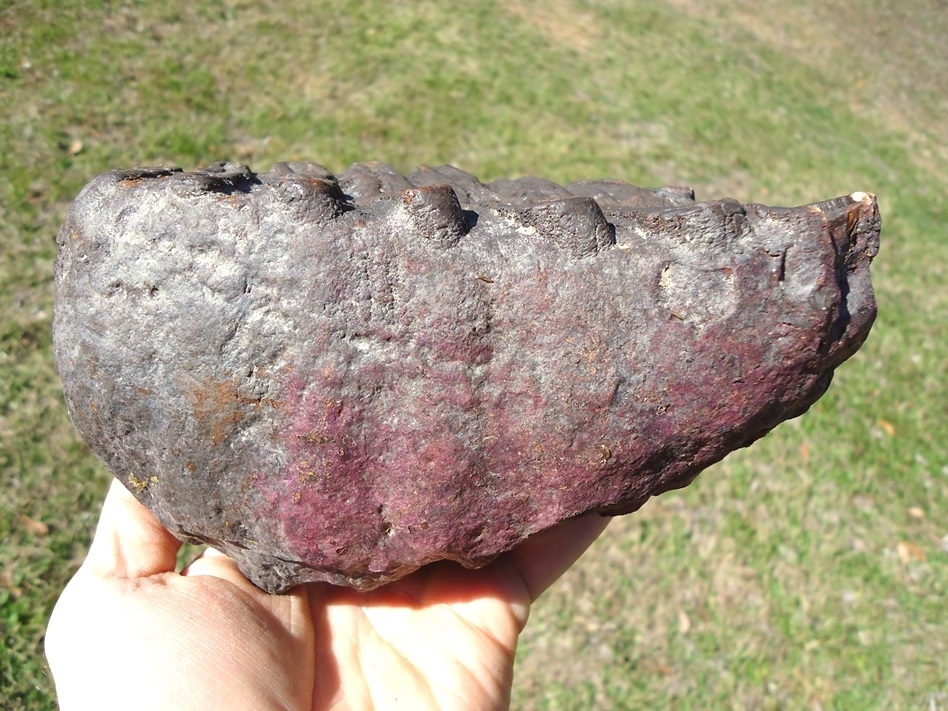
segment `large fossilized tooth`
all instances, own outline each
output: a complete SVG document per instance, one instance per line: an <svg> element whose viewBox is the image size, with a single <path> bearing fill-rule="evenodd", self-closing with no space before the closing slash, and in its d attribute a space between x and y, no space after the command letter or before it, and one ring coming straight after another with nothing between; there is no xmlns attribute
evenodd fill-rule
<svg viewBox="0 0 948 711"><path fill-rule="evenodd" d="M289 163L258 175L235 163L190 173L164 167L108 172L84 188L60 231L54 344L69 410L80 433L106 465L180 538L210 543L234 557L251 580L270 592L315 579L369 589L441 558L479 566L536 532L585 512L630 513L652 495L689 483L702 469L803 411L826 390L834 369L863 343L876 313L868 266L878 249L880 220L874 197L863 192L791 210L723 201L696 203L688 188L644 189L618 182L553 183L531 178L485 184L453 167L421 168L405 177L384 164L356 164L337 177L318 165Z"/></svg>

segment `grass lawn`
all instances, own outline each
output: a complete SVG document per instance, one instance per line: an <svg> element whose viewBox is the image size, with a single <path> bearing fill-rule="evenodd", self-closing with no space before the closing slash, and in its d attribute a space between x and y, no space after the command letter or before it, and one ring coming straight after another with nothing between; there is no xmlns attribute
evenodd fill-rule
<svg viewBox="0 0 948 711"><path fill-rule="evenodd" d="M276 160L315 160L338 172L355 160L383 160L400 168L451 163L486 179L532 174L560 181L608 177L649 185L672 183L693 185L701 200L728 196L771 204L803 204L859 190L877 193L884 220L882 251L872 270L881 314L865 348L841 368L828 394L809 413L704 473L690 488L655 499L636 515L617 520L578 565L538 603L518 654L515 709L948 709L948 114L948 15L941 0L786 2L774 0L511 0L504 2L260 0L0 0L0 637L0 707L43 710L55 705L42 654L44 624L59 591L83 558L109 475L78 440L63 406L51 355L53 237L71 200L83 185L105 169L159 163L195 168L220 159L238 160L264 171Z"/></svg>

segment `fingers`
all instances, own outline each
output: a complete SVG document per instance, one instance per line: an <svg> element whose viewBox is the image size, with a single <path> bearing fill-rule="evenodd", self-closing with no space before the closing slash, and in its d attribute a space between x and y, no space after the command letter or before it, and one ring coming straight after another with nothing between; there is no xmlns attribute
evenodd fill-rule
<svg viewBox="0 0 948 711"><path fill-rule="evenodd" d="M97 529L83 568L97 576L133 579L174 572L181 543L117 480L113 480L105 500ZM210 576L219 578L251 592L259 592L241 572L234 560L213 548L209 548L181 573L186 576Z"/></svg>
<svg viewBox="0 0 948 711"><path fill-rule="evenodd" d="M97 575L130 578L146 577L175 571L177 553L181 544L146 507L139 503L118 480L114 480L105 501L95 536L83 567ZM505 556L505 563L514 567L522 579L531 599L535 599L570 567L605 529L610 519L597 515L589 516L567 522L532 537ZM184 571L185 575L212 575L241 586L252 585L239 570L235 562L227 556L213 549L209 549Z"/></svg>
<svg viewBox="0 0 948 711"><path fill-rule="evenodd" d="M182 571L182 575L191 577L204 576L210 576L222 579L249 592L262 593L243 574L234 560L216 549L209 547L197 558Z"/></svg>
<svg viewBox="0 0 948 711"><path fill-rule="evenodd" d="M529 593L531 600L535 600L579 558L604 530L611 519L597 514L592 514L585 517L566 522L531 537L508 554L510 563L516 567Z"/></svg>
<svg viewBox="0 0 948 711"><path fill-rule="evenodd" d="M154 515L134 498L117 479L113 481L105 500L96 533L83 567L94 574L107 577L138 578L174 571L180 542L165 529Z"/></svg>

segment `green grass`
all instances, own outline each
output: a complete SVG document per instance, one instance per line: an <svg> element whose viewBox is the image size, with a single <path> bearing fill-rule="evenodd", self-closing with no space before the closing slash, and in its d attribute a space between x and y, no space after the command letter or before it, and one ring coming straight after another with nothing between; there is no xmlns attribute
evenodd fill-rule
<svg viewBox="0 0 948 711"><path fill-rule="evenodd" d="M275 160L311 159L339 171L355 160L380 159L406 170L418 164L453 163L486 179L534 174L561 181L607 176L641 184L690 183L704 197L796 205L862 189L877 193L884 218L883 250L873 269L881 315L865 348L840 369L831 391L808 414L705 473L689 489L656 499L635 516L618 519L584 559L537 606L519 653L513 706L528 709L649 708L704 709L948 709L948 288L948 47L948 15L932 0L807 3L580 0L451 3L194 0L187 2L5 0L0 5L0 629L0 705L13 709L51 709L54 700L42 656L43 626L58 592L82 559L109 476L76 438L62 404L50 350L54 234L72 198L94 175L113 167L165 162L192 168L220 159L237 159L264 170Z"/></svg>

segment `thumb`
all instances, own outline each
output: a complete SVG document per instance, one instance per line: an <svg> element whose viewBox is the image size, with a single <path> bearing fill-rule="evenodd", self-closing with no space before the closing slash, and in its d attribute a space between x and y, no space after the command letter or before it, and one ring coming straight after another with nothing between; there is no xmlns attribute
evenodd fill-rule
<svg viewBox="0 0 948 711"><path fill-rule="evenodd" d="M158 520L147 508L137 501L133 495L116 479L112 483L103 505L99 523L83 568L92 573L104 577L137 578L175 571L177 553L181 544Z"/></svg>

